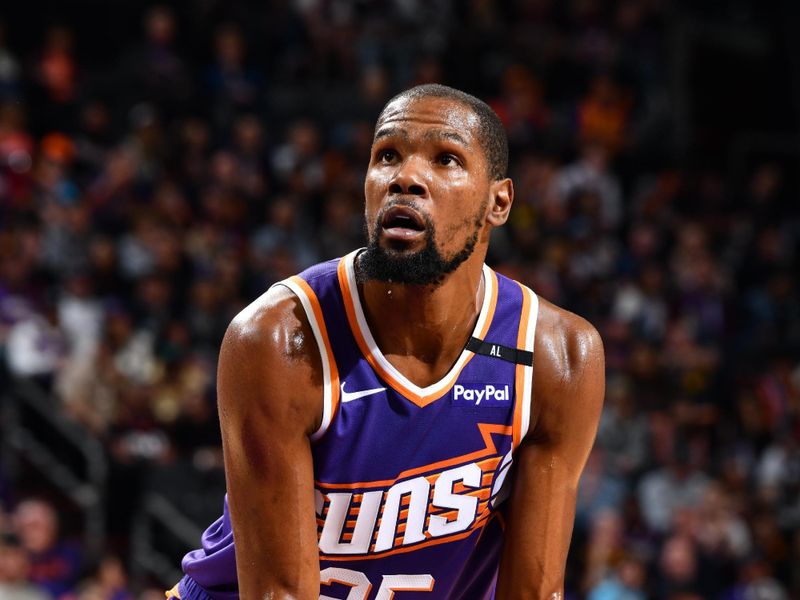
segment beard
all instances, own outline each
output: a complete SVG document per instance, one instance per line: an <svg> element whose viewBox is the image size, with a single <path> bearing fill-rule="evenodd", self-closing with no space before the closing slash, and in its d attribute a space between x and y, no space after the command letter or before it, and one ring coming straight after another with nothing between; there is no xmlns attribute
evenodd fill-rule
<svg viewBox="0 0 800 600"><path fill-rule="evenodd" d="M412 203L394 202L384 207L378 215L366 249L359 257L357 275L359 283L372 280L390 283L425 286L436 286L442 283L447 275L455 271L474 252L482 222L481 218L486 208L483 204L477 217L465 221L465 226L474 223L474 228L470 236L466 239L462 248L449 257L445 257L437 247L435 228L429 216L419 211L425 223L426 234L424 241L424 247L420 250L412 252L383 248L379 242L382 218L385 211L394 206L405 204L413 207Z"/></svg>

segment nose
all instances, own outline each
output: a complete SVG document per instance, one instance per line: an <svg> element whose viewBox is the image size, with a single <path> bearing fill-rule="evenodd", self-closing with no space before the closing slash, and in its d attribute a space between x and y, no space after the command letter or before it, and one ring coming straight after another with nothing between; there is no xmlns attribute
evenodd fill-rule
<svg viewBox="0 0 800 600"><path fill-rule="evenodd" d="M410 195L423 197L427 195L427 186L422 172L422 168L414 158L409 158L399 165L389 185L389 194Z"/></svg>

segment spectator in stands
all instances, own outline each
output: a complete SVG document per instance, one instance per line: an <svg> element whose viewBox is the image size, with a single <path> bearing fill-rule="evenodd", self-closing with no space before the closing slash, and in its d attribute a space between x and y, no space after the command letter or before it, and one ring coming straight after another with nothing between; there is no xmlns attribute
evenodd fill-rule
<svg viewBox="0 0 800 600"><path fill-rule="evenodd" d="M708 477L693 467L688 456L689 449L684 440L678 442L670 462L662 468L648 473L640 481L637 492L641 509L648 527L659 533L668 533L671 527L676 509L686 506L695 506L700 502L709 485ZM686 553L675 552L683 557Z"/></svg>
<svg viewBox="0 0 800 600"><path fill-rule="evenodd" d="M562 203L567 203L579 193L592 193L597 201L597 214L599 221L599 225L603 231L614 230L619 227L622 216L622 198L619 180L609 167L611 158L608 148L598 143L588 143L583 146L580 159L574 163L562 169L555 182L556 190Z"/></svg>
<svg viewBox="0 0 800 600"><path fill-rule="evenodd" d="M666 539L663 545L659 558L654 597L658 600L667 600L673 598L679 594L694 594L702 598L701 581L702 575L698 562L697 549L689 537L675 535Z"/></svg>
<svg viewBox="0 0 800 600"><path fill-rule="evenodd" d="M140 100L155 102L169 111L178 110L192 95L194 89L188 68L176 48L176 37L179 29L173 12L167 6L154 6L146 14L144 20L144 39L125 61L122 72L125 76L125 83L132 86L131 96Z"/></svg>
<svg viewBox="0 0 800 600"><path fill-rule="evenodd" d="M0 600L49 600L53 597L40 586L30 582L31 565L29 557L17 536L11 533L0 533Z"/></svg>
<svg viewBox="0 0 800 600"><path fill-rule="evenodd" d="M787 600L788 597L784 588L772 577L770 565L766 561L756 559L749 562L740 569L738 580L726 595L726 599L735 600L754 598L761 600Z"/></svg>
<svg viewBox="0 0 800 600"><path fill-rule="evenodd" d="M58 598L67 593L73 591L79 579L83 565L83 557L78 546L60 538L58 516L54 507L44 500L31 498L24 500L18 504L13 513L13 526L30 564L29 578L31 582L41 587L54 598Z"/></svg>
<svg viewBox="0 0 800 600"><path fill-rule="evenodd" d="M712 482L706 490L701 505L697 508L698 512L697 528L695 536L699 546L706 556L715 556L719 560L732 564L742 560L749 554L752 548L751 535L746 523L738 513L731 497L718 482Z"/></svg>
<svg viewBox="0 0 800 600"><path fill-rule="evenodd" d="M272 157L272 166L280 182L284 185L295 191L308 194L318 191L323 182L323 167L320 154L322 140L319 128L312 122L308 120L299 120L291 125L286 135L286 142L275 148Z"/></svg>
<svg viewBox="0 0 800 600"><path fill-rule="evenodd" d="M133 600L134 596L128 589L127 575L122 562L117 556L107 555L101 559L94 575L80 583L77 595L77 600Z"/></svg>
<svg viewBox="0 0 800 600"><path fill-rule="evenodd" d="M228 131L236 116L245 112L257 110L260 97L264 90L264 83L261 72L246 65L246 42L242 33L236 25L227 23L218 27L215 33L214 46L214 63L208 68L206 76L207 87L210 91L215 123L221 131Z"/></svg>
<svg viewBox="0 0 800 600"><path fill-rule="evenodd" d="M257 229L250 240L254 272L266 278L265 284L274 282L288 269L301 269L313 263L317 257L307 216L303 211L303 198L296 196L277 197L269 208L268 222ZM292 260L292 265L286 266L282 263L286 259Z"/></svg>
<svg viewBox="0 0 800 600"><path fill-rule="evenodd" d="M592 451L579 483L579 494L576 510L575 526L578 530L595 527L597 518L608 518L607 513L615 513L620 510L629 491L629 485L627 481L612 469L606 468L609 461L605 448L595 446Z"/></svg>
<svg viewBox="0 0 800 600"><path fill-rule="evenodd" d="M21 69L17 60L13 54L9 49L7 43L7 31L6 24L0 20L0 102L18 97L20 93L20 73Z"/></svg>
<svg viewBox="0 0 800 600"><path fill-rule="evenodd" d="M603 470L624 478L632 478L639 474L649 459L648 442L648 425L646 417L634 398L631 383L627 376L619 374L609 378L607 382L606 402L597 433L596 447L604 451L606 458Z"/></svg>
<svg viewBox="0 0 800 600"><path fill-rule="evenodd" d="M54 25L49 28L46 34L42 51L36 62L34 70L34 82L33 101L40 104L45 121L36 125L45 131L72 126L75 115L75 101L80 90L79 71L75 49L74 33L71 28L63 25Z"/></svg>
<svg viewBox="0 0 800 600"><path fill-rule="evenodd" d="M65 336L60 327L57 307L50 303L44 306L43 314L34 313L19 321L9 328L6 340L6 355L9 369L12 375L25 378L36 379L49 389L54 377L65 360L67 351Z"/></svg>
<svg viewBox="0 0 800 600"><path fill-rule="evenodd" d="M647 599L646 590L646 574L644 566L640 559L633 556L625 556L615 570L609 573L587 593L587 600L643 600Z"/></svg>
<svg viewBox="0 0 800 600"><path fill-rule="evenodd" d="M612 575L615 565L619 564L625 554L624 524L621 513L614 508L605 508L593 513L586 548L584 580L582 587L587 590L591 589Z"/></svg>

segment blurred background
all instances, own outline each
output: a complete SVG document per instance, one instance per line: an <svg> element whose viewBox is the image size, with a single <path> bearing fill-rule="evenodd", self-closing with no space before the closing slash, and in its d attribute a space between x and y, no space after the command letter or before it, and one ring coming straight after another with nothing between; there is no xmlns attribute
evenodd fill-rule
<svg viewBox="0 0 800 600"><path fill-rule="evenodd" d="M800 298L798 176L800 162L800 6L796 1L540 0L354 0L190 1L155 4L131 0L7 1L0 7L0 599L158 600L178 579L181 554L197 545L201 530L219 515L224 488L214 382L218 346L229 319L275 281L362 245L362 186L375 117L389 96L416 83L442 82L475 94L490 103L507 125L517 197L510 222L493 239L489 264L594 323L606 343L608 390L597 442L583 477L567 574L568 599L761 600L800 598Z"/></svg>

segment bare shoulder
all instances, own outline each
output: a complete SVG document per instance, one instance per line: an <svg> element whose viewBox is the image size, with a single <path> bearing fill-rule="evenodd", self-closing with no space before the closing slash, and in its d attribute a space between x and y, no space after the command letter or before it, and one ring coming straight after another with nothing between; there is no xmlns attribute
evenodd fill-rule
<svg viewBox="0 0 800 600"><path fill-rule="evenodd" d="M536 332L534 370L534 391L531 432L535 435L550 435L552 421L561 421L568 415L581 415L590 420L599 415L604 395L604 353L602 341L595 327L583 318L540 298L540 305Z"/></svg>
<svg viewBox="0 0 800 600"><path fill-rule="evenodd" d="M316 347L312 332L299 300L288 288L282 285L278 285L271 288L237 314L231 322L226 332L222 349L251 353L263 352L268 355L257 358L296 360L302 360L314 354Z"/></svg>
<svg viewBox="0 0 800 600"><path fill-rule="evenodd" d="M546 362L545 366L558 370L567 378L574 372L583 368L586 363L604 358L602 341L595 327L583 318L540 298L536 345L536 355L540 362Z"/></svg>
<svg viewBox="0 0 800 600"><path fill-rule="evenodd" d="M318 346L299 299L285 286L278 285L271 288L236 315L228 327L221 346L219 362L219 399L221 411L248 409L246 403L257 404L259 409L274 413L290 413L307 421L308 428L313 430L317 424L322 392L322 371Z"/></svg>

